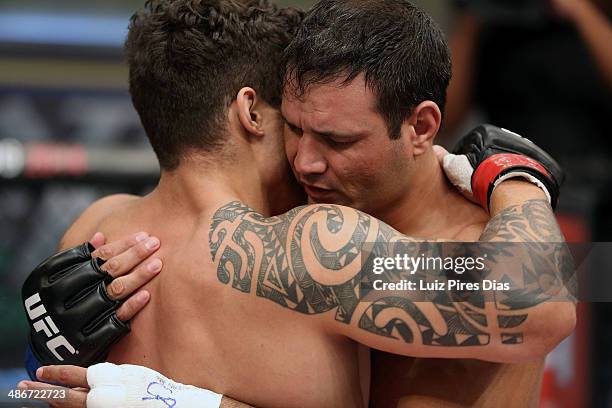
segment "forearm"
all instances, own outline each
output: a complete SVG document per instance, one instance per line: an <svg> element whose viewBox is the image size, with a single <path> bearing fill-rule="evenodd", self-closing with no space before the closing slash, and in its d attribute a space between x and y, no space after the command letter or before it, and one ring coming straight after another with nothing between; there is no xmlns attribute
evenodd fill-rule
<svg viewBox="0 0 612 408"><path fill-rule="evenodd" d="M505 338L516 337L516 341L525 342L536 356L543 356L572 331L576 322L575 310L576 278L572 256L557 223L555 216L541 190L522 181L518 182L509 181L504 183L492 194L492 211L497 214L488 225L481 237L481 241L490 242L518 242L508 261L508 267L494 270L494 278L499 281L508 278L519 283L523 290L520 296L506 298L503 302L497 300L499 328L502 332L506 332ZM515 327L508 327L520 317L524 318L524 323ZM518 272L524 276L507 276L506 272L509 267L512 272ZM502 209L506 204L515 204Z"/></svg>
<svg viewBox="0 0 612 408"><path fill-rule="evenodd" d="M578 31L583 38L593 57L599 70L607 84L609 88L612 88L612 48L610 45L612 42L612 26L606 16L598 10L596 6L589 1L582 1L577 2L576 9L571 17Z"/></svg>
<svg viewBox="0 0 612 408"><path fill-rule="evenodd" d="M574 306L565 286L572 283L573 273L571 258L552 211L541 190L522 182L509 181L493 194L492 201L493 218L480 239L487 242L457 248L464 252L457 253L450 244L450 256L489 256L482 272L474 275L481 286L470 291L466 299L464 290L450 289L451 281L462 277L429 271L417 272L412 281L436 282L436 287L431 296L431 303L424 302L426 295L417 292L416 297L420 302L414 301L414 292L403 292L400 297L381 292L366 308L362 298L359 327L370 332L399 340L395 343L386 341L378 343L386 351L418 357L473 358L497 362L515 362L534 359L546 354L573 329L575 322ZM511 282L510 290L486 291L481 284L485 281ZM394 283L412 278L401 271L389 279ZM436 254L425 247L417 251L427 256ZM443 252L449 245L445 245L436 252ZM385 255L393 257L393 252Z"/></svg>
<svg viewBox="0 0 612 408"><path fill-rule="evenodd" d="M557 222L554 214L542 190L523 181L509 181L503 183L493 193L491 205L493 217L481 235L480 242L519 243L517 247L521 256L516 257L515 267L531 266L539 278L546 277L548 293L556 300L574 300L575 290L575 278L573 260ZM499 278L503 270L494 270Z"/></svg>
<svg viewBox="0 0 612 408"><path fill-rule="evenodd" d="M492 193L490 209L491 219L481 237L480 241L508 241L508 238L497 236L500 232L491 230L491 225L498 225L495 223L501 219L508 210L523 205L531 200L539 200L547 203L547 198L543 190L530 183L520 179L506 181L498 186ZM555 226L557 225L550 205L549 206L547 222ZM521 214L526 222L530 221L530 214ZM534 239L538 240L538 235L534 235Z"/></svg>

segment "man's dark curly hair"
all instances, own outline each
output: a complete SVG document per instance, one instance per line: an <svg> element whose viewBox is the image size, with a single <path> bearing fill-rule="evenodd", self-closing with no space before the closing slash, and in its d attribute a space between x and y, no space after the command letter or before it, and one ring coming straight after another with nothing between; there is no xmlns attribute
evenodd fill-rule
<svg viewBox="0 0 612 408"><path fill-rule="evenodd" d="M304 14L295 8L279 8L265 0L148 0L143 9L132 16L125 47L129 69L129 80L131 97L162 168L166 170L175 169L189 150L196 149L212 152L218 151L226 139L225 125L227 109L242 87L249 86L255 89L260 97L274 107L279 107L281 102L283 69L282 53L292 39Z"/></svg>
<svg viewBox="0 0 612 408"><path fill-rule="evenodd" d="M398 138L402 122L408 118L419 103L428 100L435 101L443 112L446 100L446 89L451 79L451 67L450 52L442 30L425 12L406 0L319 0L307 14L295 38L286 50L285 60L288 70L286 79L297 85L296 96L300 96L312 85L328 83L342 78L347 84L363 72L367 84L377 97L377 110L385 118L391 138Z"/></svg>

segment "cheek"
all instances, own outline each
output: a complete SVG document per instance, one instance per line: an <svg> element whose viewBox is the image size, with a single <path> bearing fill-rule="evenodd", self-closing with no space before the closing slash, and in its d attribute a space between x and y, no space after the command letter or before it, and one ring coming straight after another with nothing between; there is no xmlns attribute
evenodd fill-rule
<svg viewBox="0 0 612 408"><path fill-rule="evenodd" d="M292 164L295 157L297 153L297 141L295 137L290 134L290 132L285 131L283 132L284 140L284 147L286 156L288 161Z"/></svg>
<svg viewBox="0 0 612 408"><path fill-rule="evenodd" d="M376 184L377 171L380 167L380 163L376 160L374 160L366 154L353 154L355 155L339 156L329 158L328 163L334 174L345 188L356 191L366 188L370 188L372 184Z"/></svg>
<svg viewBox="0 0 612 408"><path fill-rule="evenodd" d="M354 157L346 164L344 177L348 184L353 186L355 190L377 192L387 191L394 188L395 185L401 185L407 175L404 166L407 160L403 152L401 153L394 149L388 148L372 147L358 157Z"/></svg>

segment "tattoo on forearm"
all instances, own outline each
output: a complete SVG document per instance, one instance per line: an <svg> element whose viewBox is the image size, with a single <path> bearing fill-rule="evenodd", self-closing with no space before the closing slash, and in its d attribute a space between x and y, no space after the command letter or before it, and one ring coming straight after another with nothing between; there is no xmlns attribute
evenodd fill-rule
<svg viewBox="0 0 612 408"><path fill-rule="evenodd" d="M212 258L216 265L218 280L248 294L255 288L256 295L270 300L286 308L305 314L317 314L334 311L336 320L346 324L355 324L362 329L381 336L398 339L407 343L437 346L465 346L490 344L491 337L484 296L470 296L470 302L463 301L457 293L441 292L429 299L433 307L426 312L416 303L405 297L378 296L370 302L364 313L353 319L357 307L364 294L360 283L371 278L371 271L361 270L364 256L393 256L395 244L400 243L415 254L435 255L436 246L404 236L385 224L360 212L333 205L299 207L277 217L265 218L240 202L232 202L218 209L214 215L209 237ZM491 220L481 237L481 241L500 242L534 242L538 249L529 252L530 260L522 265L525 279L535 278L525 289L495 302L497 331L503 344L517 344L523 341L520 327L528 318L528 309L550 298L551 290L560 288L573 271L570 263L563 263L572 258L559 243L564 242L546 202L535 200L520 206L508 208ZM508 255L496 245L490 245L491 264ZM314 269L327 271L324 278L314 279L312 273ZM491 277L500 281L511 278L491 272ZM366 241L370 243L366 254L364 246ZM542 271L550 275L542 277Z"/></svg>
<svg viewBox="0 0 612 408"><path fill-rule="evenodd" d="M576 284L575 267L571 253L546 200L529 200L521 206L511 207L503 211L490 222L479 239L484 242L519 242L523 243L520 247L523 251L521 259L515 259L517 266L522 268L525 289L520 293L514 293L507 299L498 301L499 308L513 310L531 307L554 297L558 299L563 298L558 294L566 292L565 300L573 300L573 296L576 292ZM492 244L485 247L494 255L500 256L499 251L500 247Z"/></svg>

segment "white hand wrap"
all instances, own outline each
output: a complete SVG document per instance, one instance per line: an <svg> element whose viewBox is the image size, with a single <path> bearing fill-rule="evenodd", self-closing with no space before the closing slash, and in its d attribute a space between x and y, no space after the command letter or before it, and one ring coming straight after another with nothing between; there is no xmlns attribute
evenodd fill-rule
<svg viewBox="0 0 612 408"><path fill-rule="evenodd" d="M463 194L469 197L473 196L472 185L472 179L474 170L466 155L447 154L443 159L443 168L446 175L450 182ZM499 186L502 181L517 177L522 178L534 184L544 191L550 204L551 202L551 196L548 190L540 180L533 176L525 172L519 171L515 171L506 174L500 177L495 180L493 190Z"/></svg>
<svg viewBox="0 0 612 408"><path fill-rule="evenodd" d="M474 170L467 157L468 156L463 155L447 154L443 159L443 168L446 175L450 182L462 193L471 196L472 192L471 181Z"/></svg>
<svg viewBox="0 0 612 408"><path fill-rule="evenodd" d="M89 367L87 371L87 379L90 389L87 398L87 408L94 408L220 408L222 395L200 388L175 382L155 371L145 367L133 365L117 365L109 363L101 363Z"/></svg>

